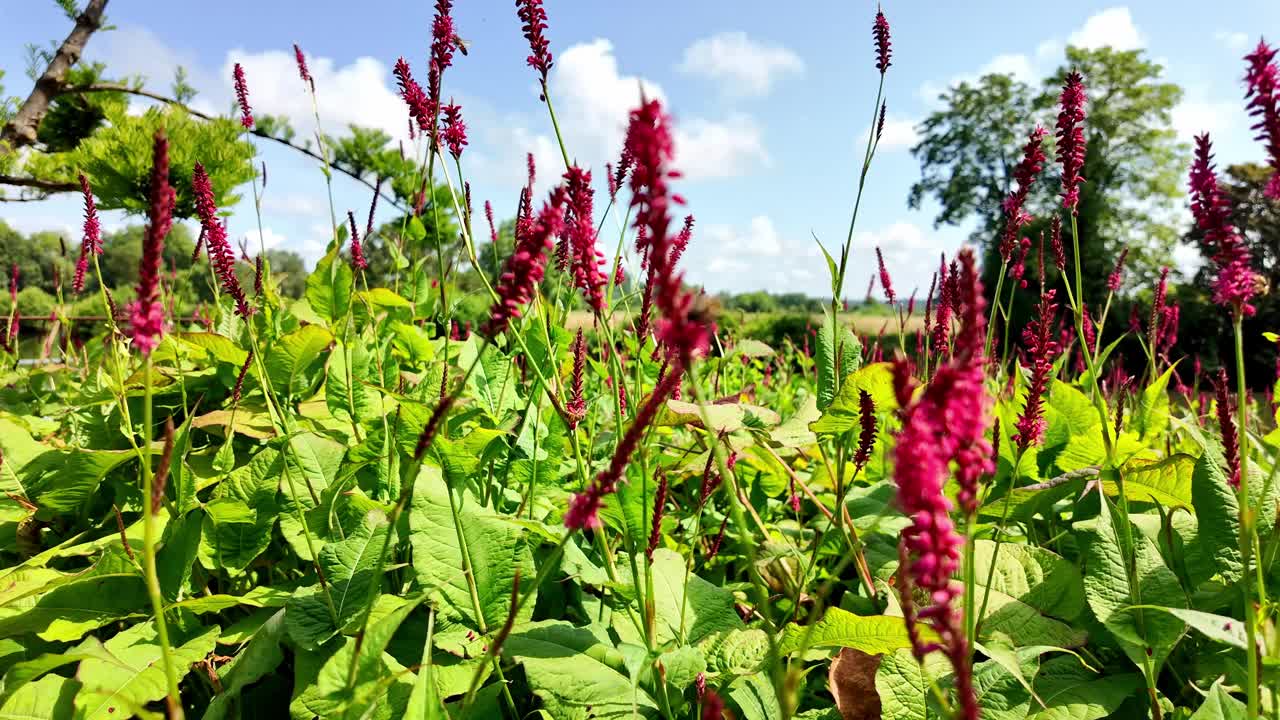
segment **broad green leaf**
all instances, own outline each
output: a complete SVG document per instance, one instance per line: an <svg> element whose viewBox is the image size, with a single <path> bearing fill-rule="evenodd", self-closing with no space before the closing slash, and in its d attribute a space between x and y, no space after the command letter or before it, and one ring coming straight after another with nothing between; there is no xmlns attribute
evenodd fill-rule
<svg viewBox="0 0 1280 720"><path fill-rule="evenodd" d="M346 315L350 306L354 281L354 277L350 268L334 247L318 262L314 270L307 278L305 296L314 312L334 324Z"/></svg>
<svg viewBox="0 0 1280 720"><path fill-rule="evenodd" d="M240 695L243 690L278 668L285 658L281 643L285 637L285 610L278 610L257 630L244 648L238 652L232 662L220 669L219 674L224 690L214 696L202 720L221 720L226 717L238 717L241 707Z"/></svg>
<svg viewBox="0 0 1280 720"><path fill-rule="evenodd" d="M783 447L796 448L810 447L817 442L817 437L810 429L810 424L820 418L821 414L817 409L816 398L811 394L804 397L794 415L777 427L770 431L770 438L772 442Z"/></svg>
<svg viewBox="0 0 1280 720"><path fill-rule="evenodd" d="M1243 650L1248 648L1244 621L1192 609L1151 605L1142 605L1129 608L1130 611L1139 609L1151 612L1166 613L1189 625L1209 639Z"/></svg>
<svg viewBox="0 0 1280 720"><path fill-rule="evenodd" d="M83 687L76 697L77 716L92 720L104 720L121 717L119 706L136 708L164 698L167 693L161 648L152 623L136 625L108 640L104 646L123 664L91 658L81 662L76 675ZM194 663L202 659L213 650L220 629L214 626L180 644L175 642L170 655L181 680Z"/></svg>
<svg viewBox="0 0 1280 720"><path fill-rule="evenodd" d="M64 666L95 658L110 663L123 664L95 638L87 638L80 646L65 653L46 653L30 660L15 663L6 670L0 680L0 708L6 707L8 700L28 684L43 675ZM1 712L0 717L6 717Z"/></svg>
<svg viewBox="0 0 1280 720"><path fill-rule="evenodd" d="M300 558L311 561L312 557L299 516L299 510L305 515L313 536L313 541L324 542L342 537L334 534L329 526L329 518L325 501L326 491L336 483L339 469L347 448L328 437L313 433L300 433L289 438L288 445L281 456L287 464L272 467L280 481L279 511L281 533Z"/></svg>
<svg viewBox="0 0 1280 720"><path fill-rule="evenodd" d="M1033 683L1037 696L1046 703L1044 708L1030 716L1034 720L1098 720L1111 717L1121 704L1141 688L1143 679L1137 674L1097 675L1086 669L1074 658L1062 656L1045 662Z"/></svg>
<svg viewBox="0 0 1280 720"><path fill-rule="evenodd" d="M738 707L744 720L782 720L783 714L771 679L767 673L760 673L739 678L729 687L729 697Z"/></svg>
<svg viewBox="0 0 1280 720"><path fill-rule="evenodd" d="M861 368L845 377L838 394L816 422L809 426L812 431L818 433L841 433L860 427L860 395L865 390L871 397L877 413L888 413L897 409L897 401L893 386L892 371L890 363L876 363Z"/></svg>
<svg viewBox="0 0 1280 720"><path fill-rule="evenodd" d="M176 337L192 347L205 351L218 361L228 363L239 367L243 365L248 356L248 352L229 338L213 332L177 332Z"/></svg>
<svg viewBox="0 0 1280 720"><path fill-rule="evenodd" d="M883 615L871 616L859 616L836 607L827 608L822 619L809 631L803 626L793 624L787 626L779 643L779 653L786 654L800 650L807 631L809 635L808 648L852 648L871 655L891 653L899 649L912 647L903 618ZM932 634L922 626L922 635L928 637Z"/></svg>
<svg viewBox="0 0 1280 720"><path fill-rule="evenodd" d="M1181 620L1166 614L1126 609L1136 602L1182 608L1186 601L1176 577L1163 563L1157 550L1148 539L1116 514L1108 499L1100 503L1101 512L1085 546L1084 554L1086 599L1096 618L1115 635L1126 654L1141 669L1150 661L1158 672L1168 654L1184 633L1186 626ZM1127 558L1131 556L1134 573L1130 574Z"/></svg>
<svg viewBox="0 0 1280 720"><path fill-rule="evenodd" d="M66 642L78 640L89 632L119 619L149 612L150 605L142 577L134 572L93 575L61 585L40 596L33 606L19 614L0 618L0 639L30 632L35 633L45 640Z"/></svg>
<svg viewBox="0 0 1280 720"><path fill-rule="evenodd" d="M687 573L684 559L675 551L660 547L654 553L651 567L656 639L661 643L676 641L692 646L714 633L742 628L743 624L734 607L734 597L731 592L713 584L692 573ZM615 627L624 641L642 640L635 632L634 626L619 616ZM630 573L619 567L620 581L624 586L631 582ZM636 557L636 565L642 566L643 560Z"/></svg>
<svg viewBox="0 0 1280 720"><path fill-rule="evenodd" d="M576 627L560 621L546 621L531 625L511 634L502 648L504 655L523 665L531 690L539 697L550 716L559 720L578 720L614 718L657 717L657 704L647 692L635 687L624 671L622 655L608 643L604 631Z"/></svg>
<svg viewBox="0 0 1280 720"><path fill-rule="evenodd" d="M410 302L390 289L383 287L375 287L368 290L360 291L358 295L362 300L374 306L392 308L409 308L413 306Z"/></svg>
<svg viewBox="0 0 1280 720"><path fill-rule="evenodd" d="M40 454L50 451L49 447L34 440L25 428L3 417L0 417L0 451L3 455L3 460L0 464L0 503L14 503L10 495L30 499L29 494L23 483L20 471Z"/></svg>
<svg viewBox="0 0 1280 720"><path fill-rule="evenodd" d="M1034 608L1041 613L1066 620L1073 620L1084 610L1085 602L1082 578L1075 565L1050 551L1036 546L1002 543L997 551L994 541L980 539L975 542L974 564L977 581L984 585L990 573L992 590L999 592ZM992 564L993 558L996 562L993 574Z"/></svg>
<svg viewBox="0 0 1280 720"><path fill-rule="evenodd" d="M755 339L749 338L744 338L737 341L732 350L731 356L753 358L773 357L777 354L774 349L765 343Z"/></svg>
<svg viewBox="0 0 1280 720"><path fill-rule="evenodd" d="M385 547L388 528L385 518L372 516L344 541L327 543L320 551L318 562L328 585L327 600L324 589L301 589L286 604L286 624L290 637L304 648L314 649L338 633L355 632L365 609L374 600L379 584L374 576L378 569L380 555Z"/></svg>
<svg viewBox="0 0 1280 720"><path fill-rule="evenodd" d="M517 387L519 383L519 375L510 359L491 348L486 350L482 345L478 350L485 350L483 355L472 371L467 381L469 390L478 403L495 423L501 423L506 419L508 414L517 410L519 406ZM465 367L469 361L468 354L473 358L476 350L472 350L473 345L466 345L459 361Z"/></svg>
<svg viewBox="0 0 1280 720"><path fill-rule="evenodd" d="M1167 430L1169 423L1169 397L1167 386L1176 364L1171 366L1140 394L1138 406L1133 414L1130 428L1142 438L1159 437Z"/></svg>
<svg viewBox="0 0 1280 720"><path fill-rule="evenodd" d="M371 392L364 382L372 379L369 375L370 355L363 342L348 346L338 340L329 356L326 373L325 388L325 401L329 412L349 425L353 420L357 423L366 418L376 417L377 409L370 396ZM352 362L348 363L348 352Z"/></svg>
<svg viewBox="0 0 1280 720"><path fill-rule="evenodd" d="M709 422L709 430L719 434L730 433L748 426L757 428L777 425L781 418L773 411L756 406L738 403L712 404L701 408L695 403L678 400L668 399L664 405L654 424L666 426L689 425L702 428Z"/></svg>
<svg viewBox="0 0 1280 720"><path fill-rule="evenodd" d="M817 386L817 403L819 410L826 410L834 401L840 389L839 382L860 368L861 364L861 344L847 326L838 323L837 319L828 308L825 312L824 322L817 335L816 360L818 369Z"/></svg>
<svg viewBox="0 0 1280 720"><path fill-rule="evenodd" d="M1195 457L1179 453L1158 461L1135 459L1126 464L1122 469L1126 496L1131 502L1156 503L1166 508L1192 508L1192 476L1196 461ZM1109 496L1119 496L1119 484L1104 474L1103 487Z"/></svg>
<svg viewBox="0 0 1280 720"><path fill-rule="evenodd" d="M311 371L335 339L330 332L317 325L306 325L278 339L267 353L265 367L274 392L288 396L304 394L309 388Z"/></svg>
<svg viewBox="0 0 1280 720"><path fill-rule="evenodd" d="M1214 568L1226 584L1238 581L1243 568L1239 547L1239 504L1236 492L1231 488L1224 470L1224 459L1214 440L1205 445L1204 452L1196 462L1193 470L1191 488L1193 502L1198 523L1197 540L1206 556L1213 559Z"/></svg>
<svg viewBox="0 0 1280 720"><path fill-rule="evenodd" d="M427 598L424 594L407 601L396 599L399 605L376 621L371 623L361 643L348 643L324 663L317 678L316 688L338 707L343 717L355 718L371 716L377 706L384 704L385 687L394 679L384 652L393 635L409 615ZM354 654L355 670L354 681L349 681Z"/></svg>
<svg viewBox="0 0 1280 720"><path fill-rule="evenodd" d="M883 655L875 679L876 690L880 698L883 720L927 720L926 697L929 689L921 668L909 650L900 650Z"/></svg>
<svg viewBox="0 0 1280 720"><path fill-rule="evenodd" d="M483 634L500 628L508 617L516 572L530 584L536 574L531 553L521 528L481 507L469 494L451 495L441 476L439 468L424 463L415 484L409 514L410 542L412 547L413 569L418 584L430 591L439 613L437 628L440 642L451 635L456 638L468 632ZM464 548L470 561L477 593L473 596L464 571ZM531 618L534 603L531 597L522 607L518 620Z"/></svg>
<svg viewBox="0 0 1280 720"><path fill-rule="evenodd" d="M1220 681L1214 684L1206 698L1196 712L1190 716L1189 720L1246 720L1248 713L1246 704L1233 697L1224 689Z"/></svg>
<svg viewBox="0 0 1280 720"><path fill-rule="evenodd" d="M74 712L74 698L81 686L77 680L54 675L48 675L35 682L24 685L0 707L0 720L61 720L72 717Z"/></svg>
<svg viewBox="0 0 1280 720"><path fill-rule="evenodd" d="M29 500L37 506L39 517L50 517L78 512L92 495L105 475L122 464L137 457L132 451L118 450L90 450L78 448L61 448L41 453L22 467L19 480Z"/></svg>

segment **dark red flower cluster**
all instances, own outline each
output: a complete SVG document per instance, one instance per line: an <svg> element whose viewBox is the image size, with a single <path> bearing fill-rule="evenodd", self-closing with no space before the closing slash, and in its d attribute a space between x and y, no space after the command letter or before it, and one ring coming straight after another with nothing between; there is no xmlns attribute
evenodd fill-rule
<svg viewBox="0 0 1280 720"><path fill-rule="evenodd" d="M531 301L533 291L544 277L547 253L554 245L554 239L562 230L566 193L563 187L557 187L552 191L549 199L535 219L531 216L528 231L522 234L518 233L513 254L509 257L496 289L498 299L491 309L485 332L492 337L505 332L512 319L521 317L521 306Z"/></svg>
<svg viewBox="0 0 1280 720"><path fill-rule="evenodd" d="M677 265L685 252L691 239L692 230L694 225L694 215L688 214L684 219L684 224L674 240L671 258L671 265Z"/></svg>
<svg viewBox="0 0 1280 720"><path fill-rule="evenodd" d="M938 277L939 296L936 311L936 319L933 327L932 346L939 357L945 356L950 350L950 342L953 320L953 312L959 292L957 281L958 268L954 260L949 270L944 256L940 265Z"/></svg>
<svg viewBox="0 0 1280 720"><path fill-rule="evenodd" d="M530 45L530 54L527 59L527 64L539 72L541 82L545 85L549 71L553 64L552 54L549 50L549 43L544 34L547 27L547 16L541 0L516 0L517 15L522 22L522 30Z"/></svg>
<svg viewBox="0 0 1280 720"><path fill-rule="evenodd" d="M883 76L891 64L891 49L890 26L883 12L878 10L873 25L873 36L875 41L877 58L876 67Z"/></svg>
<svg viewBox="0 0 1280 720"><path fill-rule="evenodd" d="M1060 97L1060 111L1057 118L1056 132L1057 146L1057 160L1061 167L1063 206L1073 213L1077 213L1079 201L1079 186L1083 179L1080 173L1084 163L1086 151L1083 124L1086 114L1085 110L1086 96L1082 75L1073 71L1067 76Z"/></svg>
<svg viewBox="0 0 1280 720"><path fill-rule="evenodd" d="M860 431L858 444L853 460L856 468L864 468L869 461L871 452L876 436L876 425L874 400L867 391L864 389L859 391L859 413Z"/></svg>
<svg viewBox="0 0 1280 720"><path fill-rule="evenodd" d="M102 251L101 229L94 198L88 179L84 174L80 172L79 177L84 203L83 239L73 281L73 291L80 294L83 290L90 255L101 255Z"/></svg>
<svg viewBox="0 0 1280 720"><path fill-rule="evenodd" d="M892 305L896 303L896 296L892 284L892 280L884 261L881 249L877 246L875 250L878 266L879 278L888 304Z"/></svg>
<svg viewBox="0 0 1280 720"><path fill-rule="evenodd" d="M951 579L959 567L960 550L965 540L957 533L950 516L952 506L943 489L953 463L958 486L957 503L967 516L976 512L978 478L994 471L991 443L984 436L988 426L989 400L984 385L985 302L972 251L966 248L958 255L955 307L961 325L951 358L941 366L916 400L910 401L914 384L905 360L895 362L895 393L904 400L903 423L894 451L898 506L913 522L902 534L904 566L901 579L926 591L932 603L920 611L917 618L928 622L939 636L939 644L922 646L912 618L906 619L918 657L939 648L953 665L963 718L977 718L978 707L972 683L970 639L965 636L962 619L953 602L961 587Z"/></svg>
<svg viewBox="0 0 1280 720"><path fill-rule="evenodd" d="M454 50L460 45L450 13L453 0L436 0L436 13L433 19L427 81L428 107L433 119L438 115L441 104L441 92L443 72L451 66ZM433 122L427 129L434 132L435 126Z"/></svg>
<svg viewBox="0 0 1280 720"><path fill-rule="evenodd" d="M348 211L348 216L351 239L351 258L353 267L357 270L364 270L368 268L368 263L364 254L359 232L353 212Z"/></svg>
<svg viewBox="0 0 1280 720"><path fill-rule="evenodd" d="M169 182L169 166L168 143L165 133L162 128L155 133L153 145L153 163L149 185L148 225L144 236L135 299L128 307L129 317L129 333L135 346L146 356L158 346L167 324L160 295L159 281L164 243L172 224L172 216L176 195Z"/></svg>
<svg viewBox="0 0 1280 720"><path fill-rule="evenodd" d="M583 330L579 328L572 348L573 356L573 368L569 400L565 403L566 423L572 431L586 416L586 403L584 395L584 380L586 356L586 343L584 337Z"/></svg>
<svg viewBox="0 0 1280 720"><path fill-rule="evenodd" d="M235 256L227 237L226 227L217 216L217 208L210 179L203 165L197 161L194 168L192 180L192 187L197 213L201 221L209 259L224 289L235 301L237 314L247 320L253 311L235 273Z"/></svg>
<svg viewBox="0 0 1280 720"><path fill-rule="evenodd" d="M568 206L565 241L567 262L571 269L574 283L595 313L600 314L605 310L604 288L608 283L608 278L602 269L605 259L598 246L597 235L593 219L593 202L594 192L591 186L591 173L574 164L564 175L565 186L568 194Z"/></svg>
<svg viewBox="0 0 1280 720"><path fill-rule="evenodd" d="M1203 233L1205 243L1214 250L1213 258L1218 267L1218 273L1213 285L1213 301L1247 316L1253 315L1256 309L1249 302L1255 292L1255 275L1252 269L1249 250L1232 222L1232 209L1230 201L1219 188L1214 167L1210 140L1207 133L1196 137L1195 157L1190 174L1190 181L1192 197L1191 208L1197 224Z"/></svg>
<svg viewBox="0 0 1280 720"><path fill-rule="evenodd" d="M1064 244L1062 236L1062 230L1061 217L1055 213L1051 225L1051 245L1054 256L1054 263L1060 272L1066 272L1066 257ZM1122 251L1121 258L1123 258L1128 249Z"/></svg>
<svg viewBox="0 0 1280 720"><path fill-rule="evenodd" d="M569 529L600 528L599 512L604 497L616 491L617 483L622 480L627 466L648 427L654 419L659 409L682 379L683 368L677 360L672 368L654 388L649 397L638 411L631 425L620 440L608 467L596 476L593 482L583 492L574 494L564 518L564 525Z"/></svg>
<svg viewBox="0 0 1280 720"><path fill-rule="evenodd" d="M1258 132L1256 139L1264 143L1269 157L1268 161L1274 172L1266 188L1266 196L1280 201L1280 66L1276 61L1277 50L1260 40L1256 49L1244 58L1250 64L1245 79L1247 87L1248 113L1256 119L1252 129Z"/></svg>
<svg viewBox="0 0 1280 720"><path fill-rule="evenodd" d="M1113 293L1119 291L1123 280L1123 272L1126 259L1129 251L1128 247L1122 248L1112 272L1108 278L1107 285L1109 292Z"/></svg>
<svg viewBox="0 0 1280 720"><path fill-rule="evenodd" d="M672 206L682 204L684 199L670 191L669 180L679 177L679 173L669 167L674 153L674 141L669 118L658 100L647 100L631 112L625 145L633 161L630 177L632 207L636 209L635 227L645 230L640 252L647 257L652 279L654 301L663 315L657 329L657 336L661 343L687 364L689 358L705 351L710 341L710 324L694 310L695 294L683 290L683 274L672 263L673 239L670 231Z"/></svg>
<svg viewBox="0 0 1280 720"><path fill-rule="evenodd" d="M1042 127L1037 125L1028 138L1023 150L1023 156L1013 172L1015 185L1002 204L1006 222L999 249L1003 263L1008 263L1023 227L1034 219L1024 208L1027 196L1046 159L1043 147L1043 140L1048 132Z"/></svg>
<svg viewBox="0 0 1280 720"><path fill-rule="evenodd" d="M420 131L431 132L435 125L435 114L434 109L425 92L413 77L408 62L401 56L396 62L393 72L400 90L400 95L407 105L411 117L417 124Z"/></svg>
<svg viewBox="0 0 1280 720"><path fill-rule="evenodd" d="M247 129L251 129L254 125L254 120L248 98L248 93L244 70L240 63L235 63L233 70L233 75L234 87L237 101L241 111L241 125Z"/></svg>
<svg viewBox="0 0 1280 720"><path fill-rule="evenodd" d="M1041 442L1047 427L1044 411L1045 396L1052 376L1054 363L1061 350L1059 343L1053 339L1057 307L1055 300L1056 290L1050 289L1042 293L1037 308L1036 317L1023 329L1023 339L1031 365L1031 377L1023 411L1016 424L1016 431L1013 440L1021 452Z"/></svg>
<svg viewBox="0 0 1280 720"><path fill-rule="evenodd" d="M295 59L300 79L309 86L313 94L315 90L315 84L312 76L309 71L305 55L298 44L294 43L293 47L295 54Z"/></svg>
<svg viewBox="0 0 1280 720"><path fill-rule="evenodd" d="M460 158L464 148L468 143L465 124L461 115L461 106L451 102L442 107L443 119L443 127L441 131L441 138L452 156L456 159Z"/></svg>
<svg viewBox="0 0 1280 720"><path fill-rule="evenodd" d="M651 517L651 529L646 549L646 558L651 561L661 539L661 523L665 513L665 509L668 493L668 479L666 473L659 470L659 478L654 500L653 511Z"/></svg>

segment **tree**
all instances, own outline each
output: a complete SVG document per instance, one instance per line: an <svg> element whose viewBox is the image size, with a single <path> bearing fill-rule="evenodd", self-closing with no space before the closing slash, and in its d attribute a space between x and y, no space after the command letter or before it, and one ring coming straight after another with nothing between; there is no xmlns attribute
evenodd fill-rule
<svg viewBox="0 0 1280 720"><path fill-rule="evenodd" d="M973 83L963 83L940 96L944 108L931 114L921 126L922 141L911 151L921 163L922 177L912 188L908 204L919 209L927 197L940 204L935 225L977 221L970 239L987 247L985 271L990 282L1001 264L995 250L1004 221L1001 201L1009 190L1023 143L1037 122L1051 129L1063 78L1073 69L1083 73L1090 100L1085 127L1087 150L1078 223L1086 300L1097 303L1105 293L1105 279L1122 246L1130 248L1131 277L1142 283L1154 277L1176 241L1181 178L1188 154L1171 127L1171 111L1182 96L1179 86L1163 81L1163 67L1145 58L1142 51L1090 50L1068 47L1065 64L1045 79L1040 93L1006 75L987 75ZM1053 212L1061 212L1055 164L1048 163L1026 206L1039 220L1023 230L1025 235L1036 238Z"/></svg>

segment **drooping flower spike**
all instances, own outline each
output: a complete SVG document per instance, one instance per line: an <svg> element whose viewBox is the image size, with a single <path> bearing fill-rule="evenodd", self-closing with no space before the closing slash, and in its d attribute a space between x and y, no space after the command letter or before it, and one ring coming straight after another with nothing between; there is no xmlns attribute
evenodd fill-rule
<svg viewBox="0 0 1280 720"><path fill-rule="evenodd" d="M1043 148L1043 140L1048 132L1042 127L1037 125L1030 135L1023 149L1023 156L1013 172L1015 186L1002 203L1005 219L1005 224L999 250L1003 262L1008 263L1023 227L1034 219L1024 208L1027 196L1046 159Z"/></svg>
<svg viewBox="0 0 1280 720"><path fill-rule="evenodd" d="M459 159L465 147L468 143L466 131L466 126L461 114L461 106L451 102L442 107L443 119L443 125L440 135L444 144L455 159Z"/></svg>
<svg viewBox="0 0 1280 720"><path fill-rule="evenodd" d="M1235 409L1230 393L1226 369L1221 367L1213 383L1216 395L1216 409L1222 441L1223 451L1227 465L1227 480L1233 490L1238 490L1241 484L1241 462L1238 430L1234 421Z"/></svg>
<svg viewBox="0 0 1280 720"><path fill-rule="evenodd" d="M568 213L565 244L575 286L581 291L588 304L596 314L603 314L605 310L604 290L609 281L602 268L606 260L598 246L593 216L593 190L591 186L591 173L574 164L564 175L565 185L568 195Z"/></svg>
<svg viewBox="0 0 1280 720"><path fill-rule="evenodd" d="M884 261L880 247L876 247L875 251L877 260L880 283L885 294L886 300L888 304L893 305L896 303L896 295L894 291L891 278Z"/></svg>
<svg viewBox="0 0 1280 720"><path fill-rule="evenodd" d="M314 80L309 70L305 54L297 43L293 43L293 47L295 55L295 59L300 79L309 86L310 90L315 93L315 85Z"/></svg>
<svg viewBox="0 0 1280 720"><path fill-rule="evenodd" d="M400 89L400 95L407 105L410 116L420 131L431 133L435 125L435 113L425 92L413 77L409 64L402 56L397 60L393 72Z"/></svg>
<svg viewBox="0 0 1280 720"><path fill-rule="evenodd" d="M364 254L359 232L353 212L348 211L348 216L351 239L351 255L353 268L357 270L364 270L368 268L368 263Z"/></svg>
<svg viewBox="0 0 1280 720"><path fill-rule="evenodd" d="M1016 431L1013 440L1021 453L1041 442L1047 428L1047 421L1044 414L1044 403L1049 384L1052 379L1054 363L1062 348L1053 336L1057 307L1054 288L1042 292L1037 308L1036 317L1023 329L1023 339L1031 365L1031 378L1023 411L1016 424Z"/></svg>
<svg viewBox="0 0 1280 720"><path fill-rule="evenodd" d="M498 298L490 312L490 316L484 331L491 336L500 334L507 329L512 319L520 317L523 305L531 301L533 290L544 276L548 250L553 249L555 237L562 231L566 193L564 187L557 187L552 192L549 199L535 219L531 218L529 229L524 233L517 233L516 245L495 288Z"/></svg>
<svg viewBox="0 0 1280 720"><path fill-rule="evenodd" d="M553 58L549 48L549 43L544 34L547 27L547 16L542 0L516 0L517 14L522 23L522 30L530 46L530 54L527 59L527 64L537 70L540 76L540 81L545 85L548 74L553 64Z"/></svg>
<svg viewBox="0 0 1280 720"><path fill-rule="evenodd" d="M227 237L226 227L217 216L217 209L213 190L210 179L203 165L197 161L194 168L192 179L192 187L197 213L201 221L207 252L210 260L225 292L235 301L237 314L247 320L253 311L235 273L235 256Z"/></svg>

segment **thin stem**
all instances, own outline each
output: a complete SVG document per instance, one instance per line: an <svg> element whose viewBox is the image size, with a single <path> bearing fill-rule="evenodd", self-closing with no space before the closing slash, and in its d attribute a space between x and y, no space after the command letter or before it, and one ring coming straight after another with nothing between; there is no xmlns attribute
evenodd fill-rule
<svg viewBox="0 0 1280 720"><path fill-rule="evenodd" d="M1250 566L1254 541L1254 518L1251 503L1248 457L1248 439L1247 422L1248 400L1243 351L1242 312L1238 306L1234 313L1233 323L1237 382L1237 405L1238 445L1240 472L1239 503L1240 547L1243 564L1240 582L1244 605L1243 610L1246 624L1248 681L1246 687L1248 717L1253 720L1259 717L1259 677L1256 614L1250 594ZM1259 598L1264 597L1265 586L1259 581Z"/></svg>
<svg viewBox="0 0 1280 720"><path fill-rule="evenodd" d="M153 610L166 681L168 710L171 720L181 720L184 716L178 685L178 675L172 655L166 623L163 612L163 600L159 583L156 561L156 541L154 523L154 511L152 499L154 479L151 468L153 432L153 393L152 384L153 360L148 352L145 356L144 409L142 458L144 549L144 561L147 588Z"/></svg>

